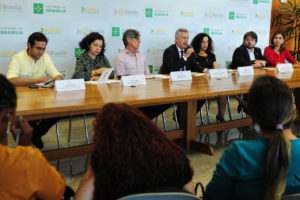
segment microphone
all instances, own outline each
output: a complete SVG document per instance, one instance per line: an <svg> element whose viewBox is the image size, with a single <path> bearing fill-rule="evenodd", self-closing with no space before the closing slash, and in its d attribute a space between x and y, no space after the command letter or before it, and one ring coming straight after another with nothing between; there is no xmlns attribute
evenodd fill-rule
<svg viewBox="0 0 300 200"><path fill-rule="evenodd" d="M190 48L192 48L194 47L190 44L189 46L188 44L186 50ZM194 54L194 55L196 59L197 55L194 51L192 54Z"/></svg>

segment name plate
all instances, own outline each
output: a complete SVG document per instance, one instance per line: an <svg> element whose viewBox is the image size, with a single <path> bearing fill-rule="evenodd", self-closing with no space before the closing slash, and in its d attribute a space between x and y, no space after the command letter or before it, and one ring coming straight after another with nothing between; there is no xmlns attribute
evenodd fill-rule
<svg viewBox="0 0 300 200"><path fill-rule="evenodd" d="M276 71L281 72L279 73L288 72L293 72L293 68L292 64L288 63L290 64L277 64L276 67Z"/></svg>
<svg viewBox="0 0 300 200"><path fill-rule="evenodd" d="M252 76L254 75L254 71L252 66L245 66L243 67L238 67L237 70L237 75L240 76Z"/></svg>
<svg viewBox="0 0 300 200"><path fill-rule="evenodd" d="M68 91L81 90L85 90L85 84L84 79L69 79L67 80L55 80L55 91L60 92Z"/></svg>
<svg viewBox="0 0 300 200"><path fill-rule="evenodd" d="M228 77L228 74L227 69L223 68L221 69L210 69L209 72L209 77L213 79L219 78L223 78Z"/></svg>
<svg viewBox="0 0 300 200"><path fill-rule="evenodd" d="M185 81L192 80L192 78L191 71L174 71L176 72L171 72L170 75L170 79L168 80L173 81Z"/></svg>
<svg viewBox="0 0 300 200"><path fill-rule="evenodd" d="M291 79L293 75L293 72L277 72L279 73L275 73L276 77L279 79Z"/></svg>
<svg viewBox="0 0 300 200"><path fill-rule="evenodd" d="M121 79L120 85L127 86L133 86L142 85L146 85L146 79L144 74L140 74L142 75L134 75L126 76L122 76Z"/></svg>

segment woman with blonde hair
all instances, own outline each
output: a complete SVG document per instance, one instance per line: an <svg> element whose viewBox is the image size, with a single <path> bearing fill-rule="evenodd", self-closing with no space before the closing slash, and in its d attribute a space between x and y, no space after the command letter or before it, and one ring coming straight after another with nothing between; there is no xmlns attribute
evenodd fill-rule
<svg viewBox="0 0 300 200"><path fill-rule="evenodd" d="M259 125L262 134L262 138L252 141L239 141L235 142L225 150L217 166L212 179L206 189L206 196L208 200L215 199L239 199L248 200L253 199L280 200L282 194L286 194L300 192L300 140L292 133L291 124L294 117L294 106L291 91L285 83L275 77L267 76L262 76L255 80L249 92L248 108L253 121Z"/></svg>

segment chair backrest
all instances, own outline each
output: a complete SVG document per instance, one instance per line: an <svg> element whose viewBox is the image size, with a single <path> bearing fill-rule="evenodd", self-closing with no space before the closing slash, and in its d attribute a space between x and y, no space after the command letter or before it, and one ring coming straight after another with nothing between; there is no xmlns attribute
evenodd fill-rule
<svg viewBox="0 0 300 200"><path fill-rule="evenodd" d="M183 192L158 192L156 193L143 193L131 195L126 196L119 199L120 200L159 200L201 200L201 199L191 194Z"/></svg>
<svg viewBox="0 0 300 200"><path fill-rule="evenodd" d="M299 200L300 198L300 193L296 193L294 194L283 195L281 199L282 200Z"/></svg>

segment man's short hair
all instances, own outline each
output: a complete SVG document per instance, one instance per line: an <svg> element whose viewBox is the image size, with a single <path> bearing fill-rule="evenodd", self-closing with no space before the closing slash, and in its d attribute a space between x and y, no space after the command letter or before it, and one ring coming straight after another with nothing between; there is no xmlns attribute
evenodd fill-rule
<svg viewBox="0 0 300 200"><path fill-rule="evenodd" d="M139 31L132 29L128 29L124 32L123 37L122 39L125 47L128 45L127 39L137 39L141 36L140 35Z"/></svg>
<svg viewBox="0 0 300 200"><path fill-rule="evenodd" d="M189 33L187 29L183 28L180 28L176 30L175 34L175 38L178 38L179 37L181 32L184 32Z"/></svg>
<svg viewBox="0 0 300 200"><path fill-rule="evenodd" d="M41 42L39 41L45 41L47 45L48 40L47 38L43 33L39 32L35 32L31 34L28 39L28 43L30 43L31 47L33 47L35 43L35 41Z"/></svg>
<svg viewBox="0 0 300 200"><path fill-rule="evenodd" d="M245 41L248 36L249 36L254 39L255 39L256 43L257 41L257 34L255 32L251 31L247 32L244 34L243 42L244 41Z"/></svg>

